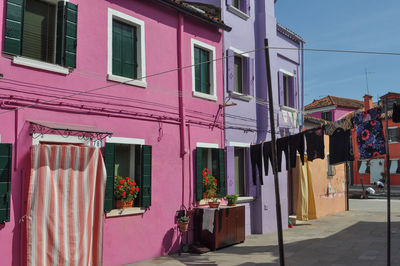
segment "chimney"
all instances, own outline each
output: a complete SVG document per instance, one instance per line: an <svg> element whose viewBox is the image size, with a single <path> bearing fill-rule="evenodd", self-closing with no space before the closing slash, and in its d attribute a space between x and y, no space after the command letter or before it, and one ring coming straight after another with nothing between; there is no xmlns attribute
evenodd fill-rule
<svg viewBox="0 0 400 266"><path fill-rule="evenodd" d="M372 96L367 94L363 96L364 98L364 110L366 111L372 108L373 107L372 102Z"/></svg>

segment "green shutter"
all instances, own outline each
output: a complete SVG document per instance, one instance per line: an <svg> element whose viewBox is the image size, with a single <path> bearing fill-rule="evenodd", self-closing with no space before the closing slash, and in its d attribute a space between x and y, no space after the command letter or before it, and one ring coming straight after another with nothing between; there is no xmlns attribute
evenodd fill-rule
<svg viewBox="0 0 400 266"><path fill-rule="evenodd" d="M139 193L141 200L141 207L147 207L151 206L151 190L152 168L152 146L148 145L143 145L142 148L142 166L141 187L141 192Z"/></svg>
<svg viewBox="0 0 400 266"><path fill-rule="evenodd" d="M201 200L203 197L203 178L202 174L203 166L202 158L203 148L197 148L196 151L196 198L197 200Z"/></svg>
<svg viewBox="0 0 400 266"><path fill-rule="evenodd" d="M57 24L57 48L56 63L68 67L76 68L76 58L77 50L76 52L77 42L77 24L78 6L69 2L59 1L58 5Z"/></svg>
<svg viewBox="0 0 400 266"><path fill-rule="evenodd" d="M218 194L222 197L226 196L226 186L225 167L225 153L224 149L217 149L218 151L218 174L217 178L218 186Z"/></svg>
<svg viewBox="0 0 400 266"><path fill-rule="evenodd" d="M4 52L7 53L17 55L21 55L22 39L23 20L24 8L24 0L8 0L7 5L6 22L5 29Z"/></svg>
<svg viewBox="0 0 400 266"><path fill-rule="evenodd" d="M112 71L113 75L123 76L123 77L135 79L137 78L137 70L138 66L137 61L137 31L136 27L126 24L116 20L113 20L112 53Z"/></svg>
<svg viewBox="0 0 400 266"><path fill-rule="evenodd" d="M201 63L202 61L201 68L201 92L208 94L210 94L210 62L208 62L209 60L209 52L204 50L201 50Z"/></svg>
<svg viewBox="0 0 400 266"><path fill-rule="evenodd" d="M141 188L142 176L142 146L140 145L135 145L135 181L140 188ZM142 206L142 202L140 194L139 195L134 201L134 207L138 207Z"/></svg>
<svg viewBox="0 0 400 266"><path fill-rule="evenodd" d="M194 55L195 73L195 91L200 92L201 92L201 65L199 65L200 63L200 49L196 47L194 49Z"/></svg>
<svg viewBox="0 0 400 266"><path fill-rule="evenodd" d="M10 222L10 204L11 182L12 160L12 144L0 144L0 223L6 222Z"/></svg>
<svg viewBox="0 0 400 266"><path fill-rule="evenodd" d="M112 210L114 206L114 187L115 165L115 144L111 143L106 143L105 150L105 163L107 175L104 206L105 211L107 212Z"/></svg>

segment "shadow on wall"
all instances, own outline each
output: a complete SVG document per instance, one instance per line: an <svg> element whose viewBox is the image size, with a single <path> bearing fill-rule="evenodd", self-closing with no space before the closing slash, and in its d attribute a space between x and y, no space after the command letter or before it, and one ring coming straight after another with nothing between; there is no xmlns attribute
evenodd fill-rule
<svg viewBox="0 0 400 266"><path fill-rule="evenodd" d="M161 253L164 254L168 254L176 252L178 249L179 251L179 241L180 239L178 230L174 229L175 228L170 228L166 233L163 238L162 245ZM175 242L173 241L175 238Z"/></svg>
<svg viewBox="0 0 400 266"><path fill-rule="evenodd" d="M341 264L351 265L363 262L367 263L374 260L374 265L380 265L380 263L386 261L386 222L359 222L337 233L324 238L314 238L285 244L285 262L289 265L320 265ZM253 246L246 246L242 245L231 246L217 251L212 255L222 254L243 255L250 259L253 254L255 259L262 259L262 256L274 257L274 263L255 263L250 261L237 265L275 265L279 264L279 251L277 245ZM400 236L400 222L392 222L392 262L396 265L400 265ZM175 258L186 265L217 265L215 261L209 260L207 254L200 256L193 255L186 257L177 257Z"/></svg>

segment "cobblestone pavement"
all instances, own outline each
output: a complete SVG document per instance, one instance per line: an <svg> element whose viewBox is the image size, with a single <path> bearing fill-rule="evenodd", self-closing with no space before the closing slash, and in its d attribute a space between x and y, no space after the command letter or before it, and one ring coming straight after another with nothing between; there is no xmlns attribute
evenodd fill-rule
<svg viewBox="0 0 400 266"><path fill-rule="evenodd" d="M283 235L285 246L285 259L286 265L330 265L334 266L349 265L386 265L386 200L376 199L370 200L350 200L350 211L328 216L315 220L301 223L293 228L284 230ZM230 265L279 265L279 257L276 232L267 234L247 236L245 242L213 252L197 255L190 254L174 255L157 258L133 264L142 266L149 265ZM392 200L392 249L392 265L400 265L400 200Z"/></svg>

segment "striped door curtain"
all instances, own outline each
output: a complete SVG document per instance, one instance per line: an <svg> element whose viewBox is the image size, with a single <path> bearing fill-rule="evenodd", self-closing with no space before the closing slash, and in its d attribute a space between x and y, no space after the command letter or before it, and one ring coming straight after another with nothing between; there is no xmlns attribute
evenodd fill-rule
<svg viewBox="0 0 400 266"><path fill-rule="evenodd" d="M104 162L100 150L92 147L65 145L36 145L31 147L31 173L27 205L27 265L36 265L40 266L53 265L92 265L97 266L102 264L103 213L106 173Z"/></svg>

